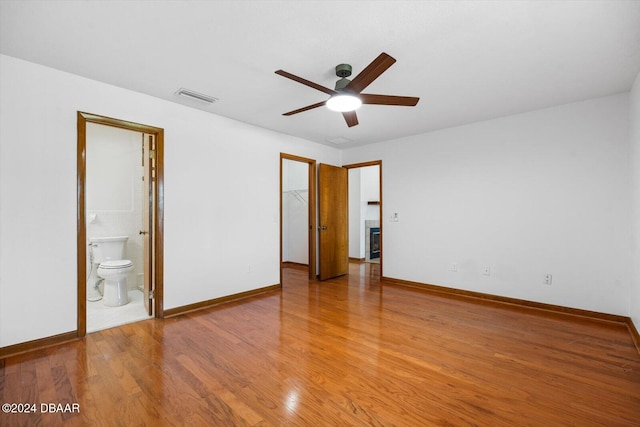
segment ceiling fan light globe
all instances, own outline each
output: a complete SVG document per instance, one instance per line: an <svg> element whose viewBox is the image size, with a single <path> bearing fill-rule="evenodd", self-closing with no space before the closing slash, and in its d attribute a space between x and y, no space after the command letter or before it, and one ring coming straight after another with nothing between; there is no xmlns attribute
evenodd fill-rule
<svg viewBox="0 0 640 427"><path fill-rule="evenodd" d="M342 112L346 112L353 111L359 108L362 104L361 100L356 96L347 94L333 95L326 103L327 108L333 111Z"/></svg>

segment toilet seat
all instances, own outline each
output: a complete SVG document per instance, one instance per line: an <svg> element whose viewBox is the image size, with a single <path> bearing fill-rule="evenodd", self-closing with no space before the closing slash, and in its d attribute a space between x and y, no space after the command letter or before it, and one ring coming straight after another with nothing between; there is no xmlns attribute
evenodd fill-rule
<svg viewBox="0 0 640 427"><path fill-rule="evenodd" d="M130 267L134 267L132 261L128 260L111 260L109 261L105 261L99 264L99 268L109 270L122 269Z"/></svg>

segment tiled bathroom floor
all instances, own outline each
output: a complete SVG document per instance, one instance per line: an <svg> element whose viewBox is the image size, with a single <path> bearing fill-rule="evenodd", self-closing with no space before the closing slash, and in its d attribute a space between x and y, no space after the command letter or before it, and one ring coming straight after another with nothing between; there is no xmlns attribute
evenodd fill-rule
<svg viewBox="0 0 640 427"><path fill-rule="evenodd" d="M101 300L93 302L87 300L87 333L94 332L105 329L150 318L145 309L143 302L143 293L138 290L130 290L128 294L130 301L128 304L117 307L108 307L103 304Z"/></svg>

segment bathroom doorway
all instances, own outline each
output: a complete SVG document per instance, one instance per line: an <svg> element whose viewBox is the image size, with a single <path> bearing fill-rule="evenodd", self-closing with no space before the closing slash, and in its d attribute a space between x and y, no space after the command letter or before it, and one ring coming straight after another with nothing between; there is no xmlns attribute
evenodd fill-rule
<svg viewBox="0 0 640 427"><path fill-rule="evenodd" d="M309 279L315 279L316 275L316 188L315 184L316 170L316 160L281 153L280 170L280 259L280 283L282 283L282 268L295 268L307 270Z"/></svg>
<svg viewBox="0 0 640 427"><path fill-rule="evenodd" d="M379 268L372 268L371 271L377 272L382 276L382 258L383 254L382 247L382 161L374 161L343 166L348 169L349 203L349 257L351 262L361 262L373 264L377 264Z"/></svg>
<svg viewBox="0 0 640 427"><path fill-rule="evenodd" d="M153 317L162 317L162 258L163 192L163 129L80 112L78 116L78 335ZM132 261L122 271L119 289L118 294L124 294L114 305L112 297L115 281L104 278L107 269L112 263L104 260L105 237L108 241L117 240L124 248L123 259L114 262Z"/></svg>

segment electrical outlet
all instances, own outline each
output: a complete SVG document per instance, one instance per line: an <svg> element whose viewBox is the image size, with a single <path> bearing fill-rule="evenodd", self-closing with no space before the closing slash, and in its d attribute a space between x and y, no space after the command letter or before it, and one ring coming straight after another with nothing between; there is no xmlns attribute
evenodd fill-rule
<svg viewBox="0 0 640 427"><path fill-rule="evenodd" d="M451 272L458 272L458 264L454 262L455 263L452 263L450 268Z"/></svg>
<svg viewBox="0 0 640 427"><path fill-rule="evenodd" d="M542 282L546 285L551 285L552 283L552 276L551 274L546 274L544 277L544 281Z"/></svg>
<svg viewBox="0 0 640 427"><path fill-rule="evenodd" d="M486 276L490 276L491 272L491 270L489 266L485 266L483 270L483 275Z"/></svg>

